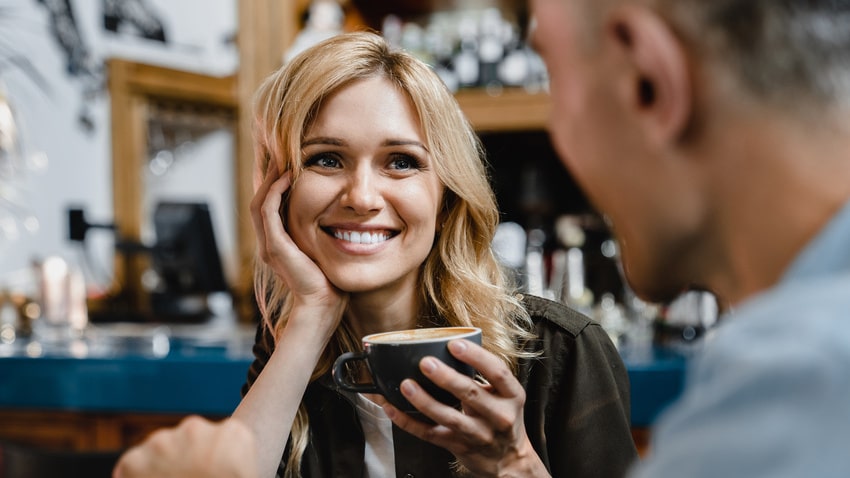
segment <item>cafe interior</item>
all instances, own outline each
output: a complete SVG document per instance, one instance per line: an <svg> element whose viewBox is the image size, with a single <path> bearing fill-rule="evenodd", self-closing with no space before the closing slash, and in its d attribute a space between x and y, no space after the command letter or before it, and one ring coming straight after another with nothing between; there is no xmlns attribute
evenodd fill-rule
<svg viewBox="0 0 850 478"><path fill-rule="evenodd" d="M558 159L545 130L550 108L545 67L526 41L528 16L519 0L288 0L180 0L53 1L25 0L0 10L0 476L70 476L49 471L50 458L103 457L105 463L161 426L172 426L191 413L218 420L229 415L239 402L259 318L252 285L255 244L248 206L253 196L251 99L261 80L301 50L339 32L370 28L434 67L454 94L481 139L503 218L492 247L524 292L569 304L602 324L623 357L630 378L632 432L640 453L649 453L649 429L658 413L681 393L687 357L718 319L717 305L710 293L691 291L669 304L648 304L635 297L621 278L615 238ZM100 476L79 463L80 476Z"/></svg>

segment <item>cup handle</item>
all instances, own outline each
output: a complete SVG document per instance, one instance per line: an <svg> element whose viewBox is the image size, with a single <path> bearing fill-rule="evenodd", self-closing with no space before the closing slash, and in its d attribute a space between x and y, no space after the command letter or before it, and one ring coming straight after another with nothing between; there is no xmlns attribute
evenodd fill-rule
<svg viewBox="0 0 850 478"><path fill-rule="evenodd" d="M369 393L378 394L380 393L377 387L374 383L353 383L348 380L348 376L345 367L349 362L360 361L365 361L366 357L365 353L346 352L339 356L336 360L333 367L333 377L336 384L344 390L359 393Z"/></svg>

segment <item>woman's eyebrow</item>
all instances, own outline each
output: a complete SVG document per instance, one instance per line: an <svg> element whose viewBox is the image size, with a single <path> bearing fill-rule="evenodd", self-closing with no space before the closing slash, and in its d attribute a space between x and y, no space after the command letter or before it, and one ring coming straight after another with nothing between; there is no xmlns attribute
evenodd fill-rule
<svg viewBox="0 0 850 478"><path fill-rule="evenodd" d="M316 137L305 139L302 143L302 147L306 147L315 145L347 146L347 142L339 138L329 137ZM420 142L415 140L395 139L387 139L381 143L381 147L404 146L411 146L419 148L426 152L429 152L427 148Z"/></svg>
<svg viewBox="0 0 850 478"><path fill-rule="evenodd" d="M345 146L347 143L343 140L338 138L328 137L317 137L307 139L302 142L302 147L304 147L318 144L322 145Z"/></svg>
<svg viewBox="0 0 850 478"><path fill-rule="evenodd" d="M412 146L420 148L427 153L428 149L420 142L415 140L391 139L388 139L382 143L382 146Z"/></svg>

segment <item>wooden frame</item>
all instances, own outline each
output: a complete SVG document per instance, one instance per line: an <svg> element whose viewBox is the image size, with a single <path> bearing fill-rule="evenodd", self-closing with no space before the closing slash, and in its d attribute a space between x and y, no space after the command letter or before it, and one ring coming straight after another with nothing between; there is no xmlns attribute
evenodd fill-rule
<svg viewBox="0 0 850 478"><path fill-rule="evenodd" d="M252 270L255 242L248 206L253 195L252 178L253 157L251 105L254 92L265 77L280 66L284 51L299 30L297 14L308 2L304 0L281 2L277 0L238 0L239 29L238 38L240 54L239 69L234 76L216 77L117 59L107 61L111 105L114 215L126 240L138 240L141 235L143 186L138 177L147 155L148 119L152 102L163 100L231 108L237 120L234 173L236 177L235 192L237 254L234 293L240 317L248 321L253 314L252 299ZM146 295L140 281L141 273L147 265L143 257L131 257L115 263L115 274L122 286L121 294L132 308L142 312L147 312Z"/></svg>
<svg viewBox="0 0 850 478"><path fill-rule="evenodd" d="M181 103L216 107L229 110L236 116L239 108L237 99L235 76L215 77L117 59L107 61L111 109L114 218L122 240L140 241L142 218L143 185L139 175L148 158L148 123L151 106L155 101L177 101ZM116 276L122 286L119 292L131 308L142 313L149 311L145 292L141 285L141 275L148 261L142 256L124 256L115 264ZM239 176L239 169L235 167L237 178L237 187L245 182ZM236 244L241 245L244 240L237 231Z"/></svg>

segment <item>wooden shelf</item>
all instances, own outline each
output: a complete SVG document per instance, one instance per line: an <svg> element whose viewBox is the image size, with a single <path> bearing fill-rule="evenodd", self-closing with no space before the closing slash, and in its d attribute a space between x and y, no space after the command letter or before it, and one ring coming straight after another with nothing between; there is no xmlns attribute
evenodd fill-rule
<svg viewBox="0 0 850 478"><path fill-rule="evenodd" d="M545 130L551 108L549 95L545 93L531 94L521 89L505 89L499 94L493 95L485 90L462 90L456 94L457 101L477 132L499 132L537 130Z"/></svg>
<svg viewBox="0 0 850 478"><path fill-rule="evenodd" d="M107 451L122 450L139 443L152 432L163 427L176 426L188 414L166 414L131 412L109 413L44 410L6 410L0 410L0 442L5 441L23 445L27 445L59 450L90 451ZM206 416L211 420L219 420L223 418L219 416Z"/></svg>
<svg viewBox="0 0 850 478"><path fill-rule="evenodd" d="M234 108L238 107L238 102L235 75L218 77L119 59L108 59L109 79L115 83L120 83L131 94L148 96L153 98L177 100L183 102L195 102Z"/></svg>

